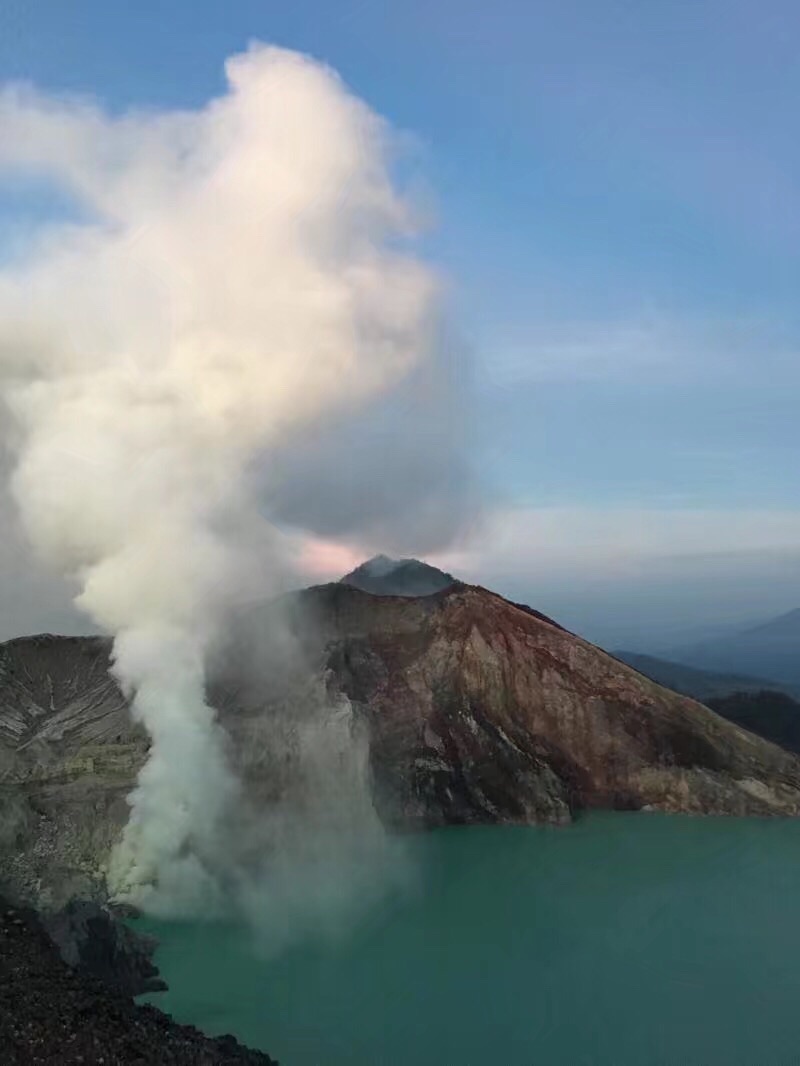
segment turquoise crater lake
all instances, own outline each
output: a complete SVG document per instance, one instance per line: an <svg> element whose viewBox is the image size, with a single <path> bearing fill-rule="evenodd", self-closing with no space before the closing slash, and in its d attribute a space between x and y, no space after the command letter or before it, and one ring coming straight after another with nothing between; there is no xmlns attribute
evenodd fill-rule
<svg viewBox="0 0 800 1066"><path fill-rule="evenodd" d="M365 919L339 943L303 943L273 958L258 958L247 930L223 925L146 922L162 940L157 959L171 991L150 999L177 1017L214 1033L229 1032L277 1057L283 1066L647 1066L784 1066L800 1062L800 821L698 818L649 814L604 814L587 817L568 829L484 827L443 829L412 840L418 887Z"/></svg>

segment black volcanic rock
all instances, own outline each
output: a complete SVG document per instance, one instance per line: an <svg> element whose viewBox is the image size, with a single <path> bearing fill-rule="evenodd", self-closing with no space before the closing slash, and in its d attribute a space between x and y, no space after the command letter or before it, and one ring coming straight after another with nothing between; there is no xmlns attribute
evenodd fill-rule
<svg viewBox="0 0 800 1066"><path fill-rule="evenodd" d="M209 1038L194 1027L179 1025L155 1007L135 1005L132 1000L102 982L67 966L33 910L13 908L0 898L0 1060L4 1066L30 1066L35 1063L44 1066L156 1066L278 1066L267 1054L241 1046L232 1036Z"/></svg>
<svg viewBox="0 0 800 1066"><path fill-rule="evenodd" d="M152 960L157 944L154 938L133 930L108 909L92 901L72 900L58 912L41 916L42 924L58 948L63 959L71 966L128 995L165 990L166 986Z"/></svg>

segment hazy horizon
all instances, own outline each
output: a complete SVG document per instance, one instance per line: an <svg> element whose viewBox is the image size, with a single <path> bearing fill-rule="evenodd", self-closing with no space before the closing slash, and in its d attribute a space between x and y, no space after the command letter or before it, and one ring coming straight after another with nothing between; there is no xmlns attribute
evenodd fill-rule
<svg viewBox="0 0 800 1066"><path fill-rule="evenodd" d="M729 584L726 590L704 558L696 564L705 575L691 586L691 597L686 588L671 581L668 569L647 581L637 576L603 576L602 571L570 581L568 573L518 574L477 570L462 559L436 556L428 561L449 570L459 579L485 586L511 600L528 604L581 636L609 650L624 649L669 657L683 646L737 629L757 625L799 607L788 590L775 587L773 596L765 593L768 583L760 581L757 570L746 583L735 578L736 558L727 560ZM26 560L24 566L14 571L0 565L0 641L45 632L67 635L88 635L99 632L97 626L72 604L69 586L62 580L44 571L22 544L16 544L12 561ZM365 555L341 559L339 569L314 569L296 575L295 587L338 579L369 556ZM0 563L9 562L8 541L0 549Z"/></svg>

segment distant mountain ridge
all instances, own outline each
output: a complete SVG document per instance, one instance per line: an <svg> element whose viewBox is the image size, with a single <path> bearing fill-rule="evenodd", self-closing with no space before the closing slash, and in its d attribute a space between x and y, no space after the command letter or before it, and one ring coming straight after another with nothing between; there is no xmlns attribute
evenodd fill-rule
<svg viewBox="0 0 800 1066"><path fill-rule="evenodd" d="M734 693L757 693L765 690L784 693L795 698L800 697L800 686L789 684L751 675L705 670L684 663L626 650L615 650L611 653L618 659L660 684L679 693L704 702L708 699L726 697Z"/></svg>
<svg viewBox="0 0 800 1066"><path fill-rule="evenodd" d="M675 650L673 658L688 666L706 670L728 672L772 679L782 686L800 686L800 607L760 624L726 636L694 644Z"/></svg>
<svg viewBox="0 0 800 1066"><path fill-rule="evenodd" d="M389 595L411 597L432 595L454 585L460 584L454 576L431 565L413 558L396 559L380 554L368 560L340 579L340 583L349 585L374 595Z"/></svg>

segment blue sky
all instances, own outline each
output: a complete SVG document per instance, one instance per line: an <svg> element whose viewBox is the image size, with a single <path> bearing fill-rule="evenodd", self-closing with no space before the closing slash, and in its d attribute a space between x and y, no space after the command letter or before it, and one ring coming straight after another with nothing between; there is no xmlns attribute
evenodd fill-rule
<svg viewBox="0 0 800 1066"><path fill-rule="evenodd" d="M742 616L794 604L800 572L790 535L763 540L753 515L799 514L797 400L800 383L800 141L797 136L799 8L790 2L583 0L579 2L424 2L213 0L140 0L135 6L80 0L6 0L0 22L0 81L27 79L46 89L92 93L113 107L197 107L223 88L222 61L254 37L310 53L334 66L355 91L412 137L413 168L435 205L436 225L425 247L451 278L453 317L476 359L476 461L505 508L533 516L541 508L636 527L642 512L681 511L694 561L705 553L737 555L721 580ZM56 209L46 190L0 185L0 252L45 208ZM556 587L514 555L501 564L484 558L482 571L510 584L515 564L550 609L560 604ZM640 580L671 554L667 540L629 549L641 555ZM769 574L735 589L745 558ZM578 570L596 565L591 549L575 547ZM696 572L689 564L674 580L696 590Z"/></svg>

